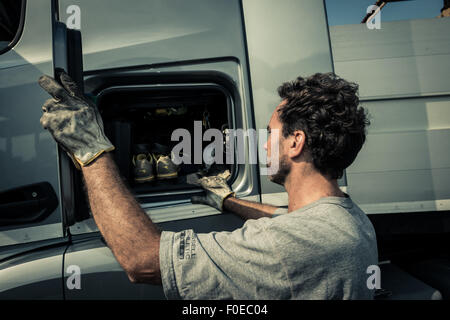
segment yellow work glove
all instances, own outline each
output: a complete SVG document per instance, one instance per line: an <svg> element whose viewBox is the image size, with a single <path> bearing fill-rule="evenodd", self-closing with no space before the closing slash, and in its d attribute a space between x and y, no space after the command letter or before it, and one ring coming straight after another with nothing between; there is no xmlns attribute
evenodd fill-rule
<svg viewBox="0 0 450 320"><path fill-rule="evenodd" d="M223 204L224 200L230 196L234 196L235 194L227 184L227 179L230 175L230 172L227 170L217 175L211 176L205 176L190 182L193 184L201 186L206 192L206 196L193 196L190 201L195 204L206 204L211 206L215 208L220 211L223 211Z"/></svg>
<svg viewBox="0 0 450 320"><path fill-rule="evenodd" d="M41 125L50 132L59 145L65 150L72 159L77 168L88 165L104 152L114 151L114 147L104 133L103 122L96 106L87 99L80 91L74 81L65 73L63 72L58 75L62 85L49 76L44 75L39 78L39 85L53 97L47 100L42 107L43 114L40 120Z"/></svg>

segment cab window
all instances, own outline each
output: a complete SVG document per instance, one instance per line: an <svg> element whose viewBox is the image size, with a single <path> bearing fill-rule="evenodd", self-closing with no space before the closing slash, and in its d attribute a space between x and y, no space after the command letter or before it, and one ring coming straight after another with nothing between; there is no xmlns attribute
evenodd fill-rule
<svg viewBox="0 0 450 320"><path fill-rule="evenodd" d="M24 7L25 1L17 0L0 0L0 54L5 52L12 48L18 40L20 36L21 30L23 25Z"/></svg>

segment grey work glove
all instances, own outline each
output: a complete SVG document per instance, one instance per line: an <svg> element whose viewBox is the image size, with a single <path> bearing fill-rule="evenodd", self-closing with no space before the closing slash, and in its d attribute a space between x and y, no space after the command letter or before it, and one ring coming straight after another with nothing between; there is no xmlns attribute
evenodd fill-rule
<svg viewBox="0 0 450 320"><path fill-rule="evenodd" d="M100 115L95 105L87 100L78 88L75 83L66 73L62 72L59 76L62 86L51 77L44 75L39 78L39 85L50 94L53 98L47 100L42 107L44 113L40 120L41 125L50 132L59 145L65 150L72 159L76 167L85 166L93 161L104 152L114 151L114 147L104 133L103 123Z"/></svg>
<svg viewBox="0 0 450 320"><path fill-rule="evenodd" d="M211 206L215 208L220 211L223 211L223 204L224 200L230 196L234 196L235 194L230 188L227 183L226 179L230 176L230 172L227 170L215 176L205 176L197 179L193 179L192 176L188 178L188 183L190 179L190 183L201 186L206 192L206 196L193 196L190 201L195 204L206 204Z"/></svg>

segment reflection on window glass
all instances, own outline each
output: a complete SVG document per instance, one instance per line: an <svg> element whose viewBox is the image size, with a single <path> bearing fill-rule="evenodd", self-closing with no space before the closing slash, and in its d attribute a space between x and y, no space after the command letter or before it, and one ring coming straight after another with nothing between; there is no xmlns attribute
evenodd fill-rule
<svg viewBox="0 0 450 320"><path fill-rule="evenodd" d="M372 5L378 4L380 7L382 2L387 2L381 11L382 17L382 21L386 22L391 21L417 19L435 18L441 16L445 17L450 15L450 10L449 8L450 0L406 0L398 1L354 0L326 0L326 4L328 17L328 22L330 26L352 24L359 24L367 14L367 8Z"/></svg>
<svg viewBox="0 0 450 320"><path fill-rule="evenodd" d="M14 39L19 28L21 12L21 7L22 1L18 0L0 0L0 50L5 49Z"/></svg>

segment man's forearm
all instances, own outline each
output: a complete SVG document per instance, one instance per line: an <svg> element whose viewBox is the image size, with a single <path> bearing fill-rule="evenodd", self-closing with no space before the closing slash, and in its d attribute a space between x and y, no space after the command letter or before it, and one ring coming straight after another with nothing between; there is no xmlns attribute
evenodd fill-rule
<svg viewBox="0 0 450 320"><path fill-rule="evenodd" d="M228 197L224 202L224 209L228 211L232 212L240 216L245 219L258 219L264 217L272 217L272 216L278 208L271 205L254 202L238 199L234 197Z"/></svg>
<svg viewBox="0 0 450 320"><path fill-rule="evenodd" d="M117 260L127 273L131 280L139 282L160 283L159 254L160 232L140 206L131 193L122 181L115 164L110 154L104 154L91 164L82 169L88 194L91 210L95 221L100 231Z"/></svg>

